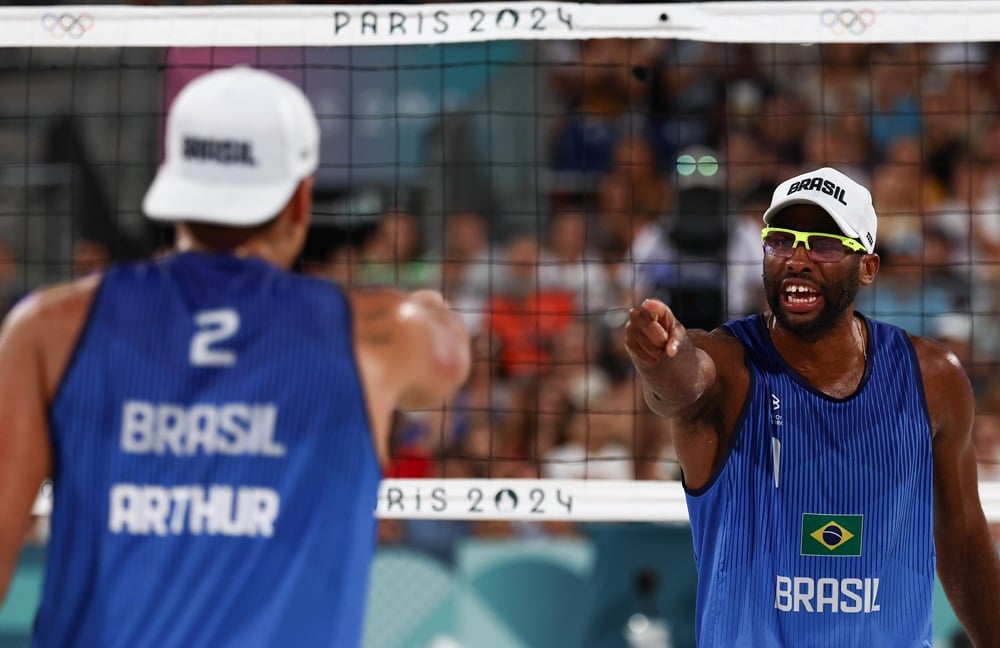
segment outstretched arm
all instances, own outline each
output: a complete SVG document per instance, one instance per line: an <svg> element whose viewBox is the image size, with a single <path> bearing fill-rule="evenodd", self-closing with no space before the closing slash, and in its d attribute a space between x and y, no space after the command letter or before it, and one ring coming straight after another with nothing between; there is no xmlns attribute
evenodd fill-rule
<svg viewBox="0 0 1000 648"><path fill-rule="evenodd" d="M460 317L450 309L439 293L427 289L408 293L394 289L375 289L356 292L352 296L357 352L376 447L382 461L386 460L392 413L397 409L419 409L440 406L461 387L469 373L471 352L469 335Z"/></svg>
<svg viewBox="0 0 1000 648"><path fill-rule="evenodd" d="M61 381L69 359L75 347L101 278L95 274L78 280L44 289L23 300L6 318L0 331L0 520L4 521L0 528L0 601L4 596L17 562L19 551L30 520L30 513L42 481L52 473L52 456L48 424L48 407Z"/></svg>
<svg viewBox="0 0 1000 648"><path fill-rule="evenodd" d="M44 478L49 474L51 458L47 429L45 379L41 353L38 347L38 328L32 324L34 309L30 305L17 308L6 320L0 333L0 517L4 522L0 527L0 601L2 601L16 566L20 549L29 525L32 506Z"/></svg>
<svg viewBox="0 0 1000 648"><path fill-rule="evenodd" d="M723 449L735 425L749 386L749 377L740 343L726 333L719 331L708 333L698 330L688 331L662 301L649 299L631 310L626 329L626 348L642 380L644 398L654 412L668 419L674 448L683 471L685 484L695 489L707 482L724 453Z"/></svg>
<svg viewBox="0 0 1000 648"><path fill-rule="evenodd" d="M699 400L713 387L717 378L717 368L711 356L693 343L686 329L663 302L648 298L640 305L632 309L626 327L626 349L642 379L644 396L651 409L662 416L669 418L677 417Z"/></svg>
<svg viewBox="0 0 1000 648"><path fill-rule="evenodd" d="M925 340L915 340L924 376L924 384L935 434L933 445L934 459L934 513L938 576L957 617L976 646L994 646L1000 634L1000 559L981 506L978 489L977 469L971 434L974 415L974 398L967 377L953 354Z"/></svg>

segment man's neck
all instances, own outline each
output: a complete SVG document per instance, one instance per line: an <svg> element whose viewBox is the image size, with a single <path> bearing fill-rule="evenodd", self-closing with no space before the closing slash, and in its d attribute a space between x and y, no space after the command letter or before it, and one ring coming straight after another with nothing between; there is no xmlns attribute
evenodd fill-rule
<svg viewBox="0 0 1000 648"><path fill-rule="evenodd" d="M816 339L806 338L782 326L771 313L765 313L765 320L773 343L777 351L793 369L817 389L837 398L846 397L856 390L864 374L867 357L866 333L861 319L850 310L827 331Z"/></svg>
<svg viewBox="0 0 1000 648"><path fill-rule="evenodd" d="M227 255L239 258L257 258L281 267L285 267L271 242L261 235L242 236L224 237L217 237L213 240L206 240L197 236L185 226L178 226L176 233L175 249L180 252L194 252L217 255Z"/></svg>

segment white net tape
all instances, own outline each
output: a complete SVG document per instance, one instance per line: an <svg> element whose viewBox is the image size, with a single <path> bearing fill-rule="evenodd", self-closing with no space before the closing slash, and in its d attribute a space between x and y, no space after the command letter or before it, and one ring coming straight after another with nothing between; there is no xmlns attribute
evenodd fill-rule
<svg viewBox="0 0 1000 648"><path fill-rule="evenodd" d="M680 483L675 481L565 480L525 480L406 479L402 480L384 480L379 495L378 514L380 518L495 520L568 520L580 522L591 521L682 522L688 520L684 493ZM987 519L1000 521L1000 482L982 482L979 489Z"/></svg>
<svg viewBox="0 0 1000 648"><path fill-rule="evenodd" d="M562 520L580 522L686 522L688 518L684 493L680 482L673 481L487 479L384 479L380 487L376 515L383 519L490 520ZM1000 482L982 482L978 488L987 519L1000 522ZM33 514L43 516L50 515L52 504L49 488L45 488L36 501Z"/></svg>
<svg viewBox="0 0 1000 648"><path fill-rule="evenodd" d="M399 5L150 7L114 6L0 7L0 44L7 46L61 47L180 46L321 46L429 44L519 39L528 40L583 39L615 37L662 38L739 43L797 43L976 42L995 40L1000 32L1000 4L975 0L914 1L906 2L839 3L817 2L721 2L666 4L588 4L541 2L505 2Z"/></svg>

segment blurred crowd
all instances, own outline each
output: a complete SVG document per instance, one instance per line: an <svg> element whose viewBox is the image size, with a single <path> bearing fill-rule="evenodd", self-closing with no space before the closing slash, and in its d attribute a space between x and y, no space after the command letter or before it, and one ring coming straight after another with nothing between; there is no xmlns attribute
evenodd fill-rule
<svg viewBox="0 0 1000 648"><path fill-rule="evenodd" d="M475 336L475 370L459 398L441 411L401 413L398 420L391 477L677 478L665 424L646 412L622 347L622 327L629 307L648 295L667 300L689 326L707 328L762 309L760 227L772 188L785 177L823 165L835 166L871 188L880 222L877 249L883 262L877 284L859 294L858 310L949 346L968 369L978 400L975 438L983 479L1000 479L1000 47L991 44L768 46L611 39L546 45L542 55L559 113L546 123L544 210L530 223L458 207L444 215L440 236L428 235L419 208L390 205L365 232L314 257L308 270L354 286L378 283L438 287L464 315ZM481 533L544 533L568 531L490 522Z"/></svg>
<svg viewBox="0 0 1000 648"><path fill-rule="evenodd" d="M462 314L475 337L472 378L453 402L435 411L401 412L396 419L389 477L677 478L666 424L646 410L622 345L628 309L649 295L666 300L689 327L711 328L762 308L760 217L778 181L812 167L833 165L872 189L879 220L877 251L883 261L877 284L859 293L859 311L947 344L968 369L978 401L975 436L982 478L1000 480L1000 46L993 44L758 46L659 40L610 39L532 44L532 63L546 83L536 93L551 100L551 108L535 115L543 149L528 161L539 208L527 218L504 206L517 202L519 190L492 190L489 210L474 200L382 200L369 218L349 225L316 225L299 270L350 286L381 284L439 289ZM444 555L454 534L518 535L572 533L570 526L487 522L435 527L394 521L383 526L384 540L408 538ZM83 237L73 245L73 274L93 272L122 255L106 242ZM9 304L18 297L19 253L7 243L0 246L0 298Z"/></svg>

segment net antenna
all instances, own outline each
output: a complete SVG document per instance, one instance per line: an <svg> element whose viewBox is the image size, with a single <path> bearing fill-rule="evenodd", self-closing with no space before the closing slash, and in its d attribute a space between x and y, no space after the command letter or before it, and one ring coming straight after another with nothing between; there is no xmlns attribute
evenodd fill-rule
<svg viewBox="0 0 1000 648"><path fill-rule="evenodd" d="M112 73L120 79L135 72L154 74L164 59L137 71L126 51L165 48L212 48L220 53L212 64L225 65L225 48L244 48L261 64L287 70L298 65L337 74L351 67L351 54L331 62L310 52L333 48L392 47L383 65L362 68L368 74L388 74L417 67L440 80L466 64L441 57L436 65L414 64L407 46L534 41L568 42L615 38L672 40L711 43L804 46L832 44L992 43L1000 38L1000 0L914 0L907 2L840 3L816 2L721 2L663 4L586 4L551 2L507 2L392 5L151 7L102 5L0 7L0 47L14 63L4 71L23 75L25 91L19 106L8 105L6 115L30 131L33 123L31 91L42 92L53 77L37 70L48 64L73 66L91 50L116 58L123 66ZM562 479L458 478L384 479L376 513L383 518L466 519L611 520L683 522L687 519L683 490L678 480ZM39 206L34 191L65 183L66 166L38 164L26 139L22 159L1 169L3 184L24 191L6 206L8 215L27 215ZM423 112L402 110L343 118L353 105L363 112L364 97L336 96L318 108L328 116L324 128L376 129L377 119L426 120L445 114L446 106ZM325 165L332 178L363 178L379 161L366 165L354 157ZM1000 522L1000 483L982 482L979 489L988 518ZM36 230L23 224L13 229L25 248L47 258L52 250L33 247ZM113 197L118 210L137 213L134 197L123 184ZM301 48L303 54L294 62L271 60L268 48ZM531 169L528 174L540 185L557 186L560 179L545 169ZM653 71L641 64L630 65L627 72L640 81L653 82ZM59 276L47 266L25 279L27 287ZM121 98L111 118L160 118L163 114L124 115ZM35 513L48 514L51 488L43 489ZM408 146L400 131L389 128L399 154ZM982 320L972 311L973 322L995 321L996 311L987 309ZM535 232L542 231L538 215L549 208L534 205ZM85 100L72 101L69 110L86 113ZM341 210L356 215L366 210L355 202ZM119 173L128 164L117 159L106 164ZM988 327L973 327L972 336L989 334ZM154 164L147 164L137 175L148 178ZM975 119L973 111L954 115L954 119ZM489 168L499 174L506 163L499 160ZM396 159L394 172L404 173L407 166ZM484 119L500 119L503 114L486 111ZM72 56L52 55L54 50L73 50ZM76 98L82 89L74 85L67 90ZM497 62L492 59L478 62L487 67ZM792 65L781 73L796 74Z"/></svg>

